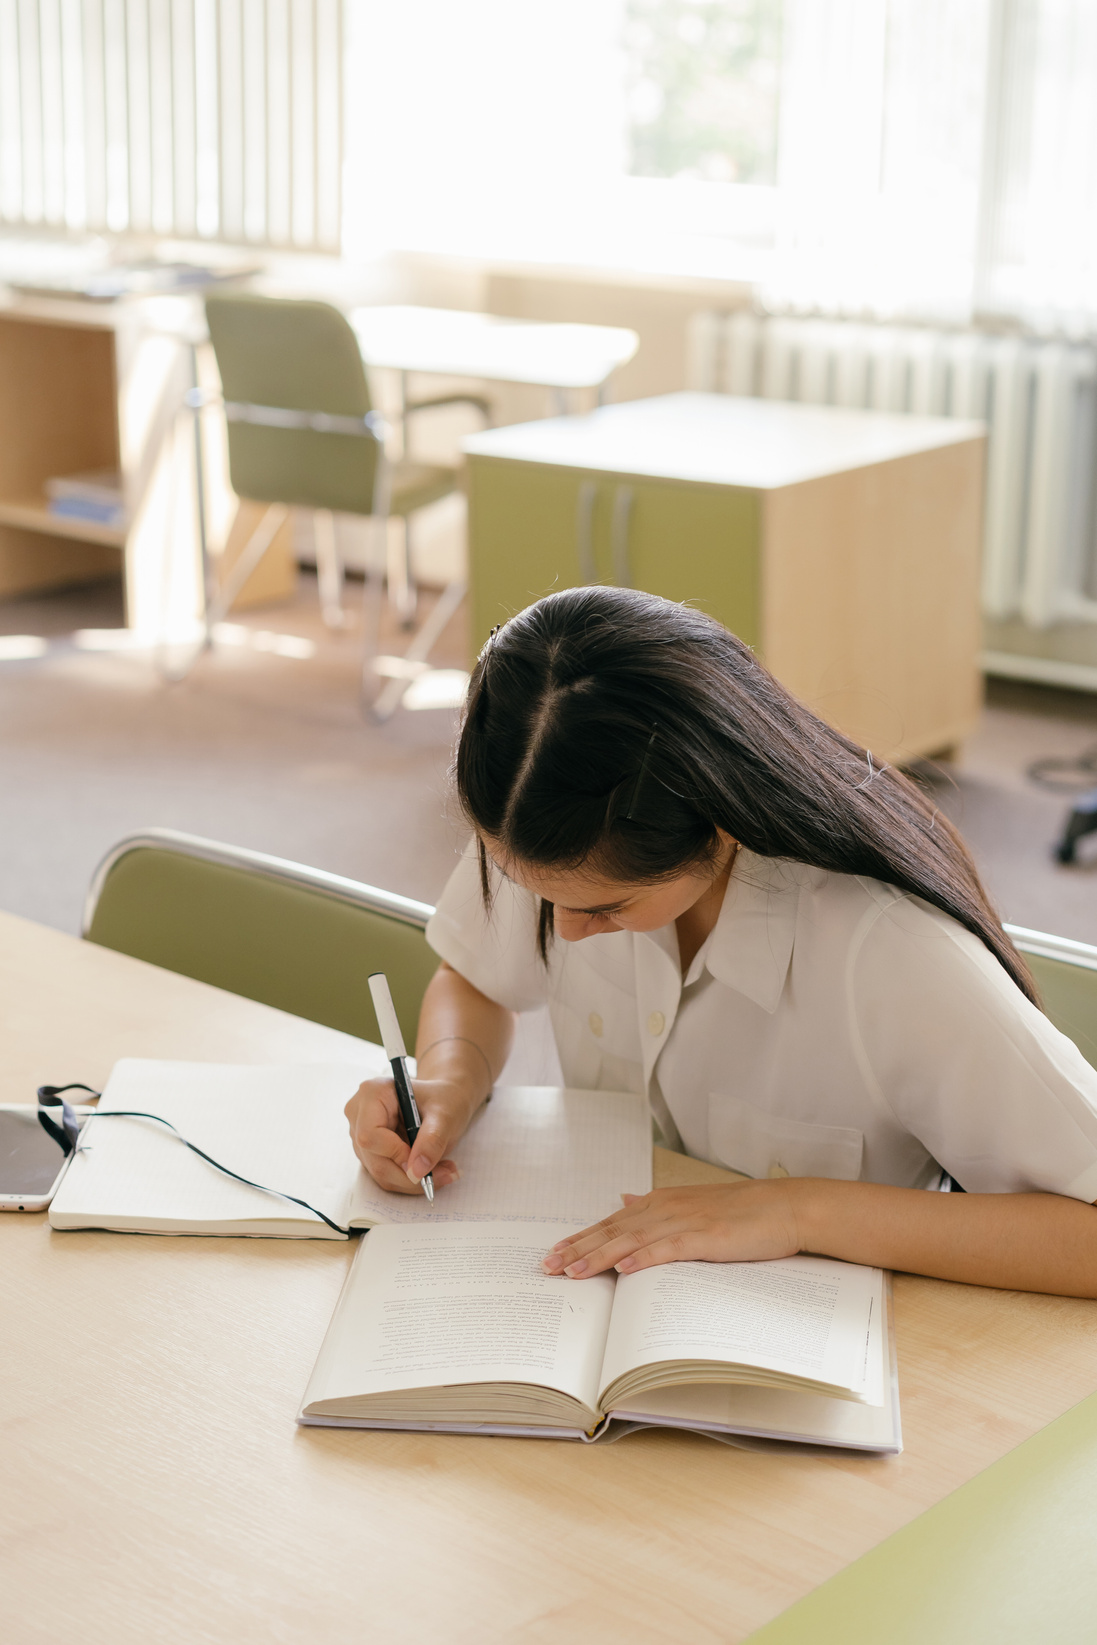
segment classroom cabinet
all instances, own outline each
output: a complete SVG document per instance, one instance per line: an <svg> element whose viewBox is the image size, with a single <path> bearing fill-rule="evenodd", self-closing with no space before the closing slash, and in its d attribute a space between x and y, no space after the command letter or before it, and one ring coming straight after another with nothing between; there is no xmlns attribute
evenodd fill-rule
<svg viewBox="0 0 1097 1645"><path fill-rule="evenodd" d="M641 588L673 600L696 602L753 645L757 638L758 608L757 503L749 492L681 485L671 481L513 463L498 464L470 462L471 590L474 634L479 643L497 620L555 588L601 582Z"/></svg>
<svg viewBox="0 0 1097 1645"><path fill-rule="evenodd" d="M799 697L882 759L911 758L952 750L972 729L980 707L978 583L983 442L981 425L684 393L604 408L591 414L487 431L466 441L472 638L477 649L494 625L551 590L597 582L630 586L700 606L742 638Z"/></svg>

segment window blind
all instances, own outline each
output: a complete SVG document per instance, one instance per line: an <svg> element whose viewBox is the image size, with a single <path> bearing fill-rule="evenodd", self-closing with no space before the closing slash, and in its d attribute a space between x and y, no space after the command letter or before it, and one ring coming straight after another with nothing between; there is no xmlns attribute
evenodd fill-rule
<svg viewBox="0 0 1097 1645"><path fill-rule="evenodd" d="M343 128L341 0L0 0L0 222L21 226L204 238L315 250L340 249Z"/></svg>

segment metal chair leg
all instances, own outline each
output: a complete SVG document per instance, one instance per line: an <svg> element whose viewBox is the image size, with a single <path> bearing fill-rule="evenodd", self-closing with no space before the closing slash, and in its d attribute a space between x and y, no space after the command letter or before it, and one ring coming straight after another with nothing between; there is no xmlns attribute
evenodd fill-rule
<svg viewBox="0 0 1097 1645"><path fill-rule="evenodd" d="M412 572L410 537L410 524L405 516L403 523L403 530L395 540L389 531L387 547L387 575L389 596L402 628L407 629L413 628L417 601L417 593Z"/></svg>
<svg viewBox="0 0 1097 1645"><path fill-rule="evenodd" d="M404 657L375 657L367 661L363 684L365 689L372 673L387 676L387 682L368 708L369 717L377 723L384 723L395 711L412 681L431 670L426 659L465 597L467 585L462 578L447 585L427 619L412 641Z"/></svg>
<svg viewBox="0 0 1097 1645"><path fill-rule="evenodd" d="M225 580L216 597L206 610L202 638L182 668L171 670L170 677L174 682L179 682L187 676L202 653L212 645L214 628L224 620L241 591L261 562L288 516L288 508L281 504L270 504L264 513Z"/></svg>
<svg viewBox="0 0 1097 1645"><path fill-rule="evenodd" d="M330 628L349 627L351 620L343 607L343 570L337 547L334 514L328 509L313 510L314 539L316 550L318 581L322 615L325 624Z"/></svg>

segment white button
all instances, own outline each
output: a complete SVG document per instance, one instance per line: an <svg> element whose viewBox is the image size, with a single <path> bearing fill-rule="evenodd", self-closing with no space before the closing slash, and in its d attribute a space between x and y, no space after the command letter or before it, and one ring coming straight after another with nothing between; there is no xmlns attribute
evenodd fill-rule
<svg viewBox="0 0 1097 1645"><path fill-rule="evenodd" d="M789 1177L789 1172L778 1160L771 1163L768 1172L769 1179L781 1179Z"/></svg>
<svg viewBox="0 0 1097 1645"><path fill-rule="evenodd" d="M654 1037L658 1037L663 1033L665 1025L665 1018L663 1013L659 1011L654 1011L649 1016L647 1020L647 1025L649 1033Z"/></svg>
<svg viewBox="0 0 1097 1645"><path fill-rule="evenodd" d="M597 1012L592 1012L589 1016L588 1021L591 1032L597 1037L601 1037L604 1030L603 1018Z"/></svg>

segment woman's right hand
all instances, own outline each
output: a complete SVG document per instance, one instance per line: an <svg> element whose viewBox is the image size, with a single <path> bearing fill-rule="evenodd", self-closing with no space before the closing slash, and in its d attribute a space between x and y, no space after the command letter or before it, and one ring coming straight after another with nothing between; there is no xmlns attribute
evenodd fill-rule
<svg viewBox="0 0 1097 1645"><path fill-rule="evenodd" d="M464 1081L416 1078L413 1091L422 1122L413 1154L400 1131L399 1107L392 1078L379 1078L364 1082L345 1107L355 1152L370 1176L385 1190L412 1194L421 1193L421 1178L431 1172L437 1189L458 1180L459 1170L449 1154L482 1101Z"/></svg>

